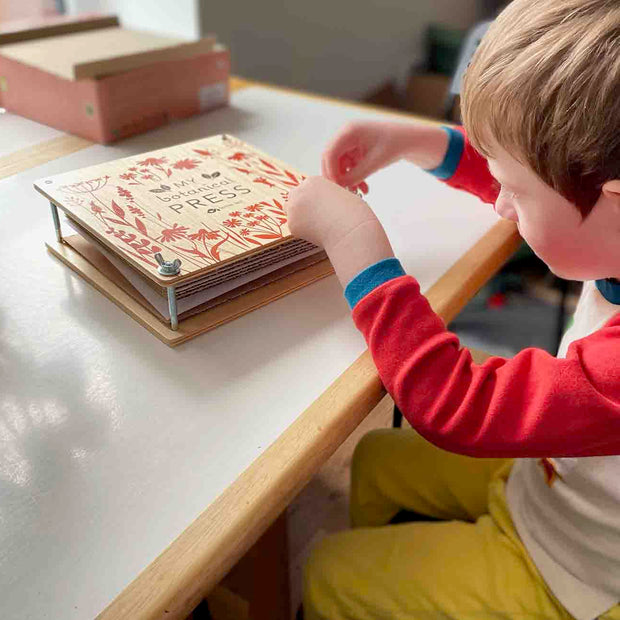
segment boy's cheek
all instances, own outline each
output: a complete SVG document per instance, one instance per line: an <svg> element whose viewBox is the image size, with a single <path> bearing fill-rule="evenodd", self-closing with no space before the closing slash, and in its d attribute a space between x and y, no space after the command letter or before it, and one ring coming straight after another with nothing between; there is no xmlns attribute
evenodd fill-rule
<svg viewBox="0 0 620 620"><path fill-rule="evenodd" d="M567 270L574 261L575 256L566 243L567 239L534 226L525 221L519 228L521 235L538 258L543 261L552 272L560 277L566 277Z"/></svg>

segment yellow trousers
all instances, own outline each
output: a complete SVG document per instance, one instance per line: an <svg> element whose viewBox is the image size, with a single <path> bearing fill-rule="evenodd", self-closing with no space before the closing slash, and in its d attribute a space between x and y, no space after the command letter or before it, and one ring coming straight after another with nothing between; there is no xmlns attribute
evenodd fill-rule
<svg viewBox="0 0 620 620"><path fill-rule="evenodd" d="M306 620L514 620L537 619L569 620L573 618L550 592L521 542L510 517L505 496L505 485L512 463L511 459L479 459L446 452L432 445L411 429L381 429L368 434L358 444L352 461L351 518L354 529L325 538L313 552L306 566L304 582L304 611ZM446 520L437 522L414 522L395 525L386 525L402 508ZM600 620L620 620L620 605L600 616Z"/></svg>

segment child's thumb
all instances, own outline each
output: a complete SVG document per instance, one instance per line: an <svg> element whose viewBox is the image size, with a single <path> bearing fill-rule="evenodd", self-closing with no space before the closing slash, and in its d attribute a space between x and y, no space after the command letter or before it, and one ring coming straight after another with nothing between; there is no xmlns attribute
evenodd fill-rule
<svg viewBox="0 0 620 620"><path fill-rule="evenodd" d="M354 153L346 153L340 156L338 163L339 182L343 185L350 186L357 184L365 179L369 172L369 163L368 158L363 156L358 152Z"/></svg>

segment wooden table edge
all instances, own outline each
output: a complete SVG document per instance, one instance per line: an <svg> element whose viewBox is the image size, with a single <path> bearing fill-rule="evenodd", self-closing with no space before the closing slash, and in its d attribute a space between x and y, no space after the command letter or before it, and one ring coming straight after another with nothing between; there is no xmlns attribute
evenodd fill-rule
<svg viewBox="0 0 620 620"><path fill-rule="evenodd" d="M97 620L137 620L184 619L200 601L227 573L285 508L331 455L381 399L385 393L370 354L366 351L312 403L282 435L260 456L158 557L98 616ZM514 223L504 220L497 223L458 261L449 269L426 294L436 312L448 323L477 291L520 245L521 239Z"/></svg>
<svg viewBox="0 0 620 620"><path fill-rule="evenodd" d="M312 405L259 457L97 616L98 620L127 620L184 619L256 541L323 464L374 407L385 393L370 355L366 350ZM520 238L513 222L500 221L479 240L477 244L452 266L426 294L434 308L447 324L476 292L519 246ZM91 141L71 135L63 135L0 157L0 180L93 145ZM406 113L272 85L230 76L231 93L253 85L352 107L380 111L389 116L400 117L436 125L441 123Z"/></svg>

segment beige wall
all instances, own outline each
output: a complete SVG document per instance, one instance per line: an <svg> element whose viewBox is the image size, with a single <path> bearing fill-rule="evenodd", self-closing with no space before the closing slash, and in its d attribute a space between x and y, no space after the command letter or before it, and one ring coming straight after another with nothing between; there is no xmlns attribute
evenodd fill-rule
<svg viewBox="0 0 620 620"><path fill-rule="evenodd" d="M90 12L98 12L113 14L118 16L123 26L133 29L148 31L191 39L197 38L199 34L199 16L198 9L200 0L63 0L68 14L76 14Z"/></svg>
<svg viewBox="0 0 620 620"><path fill-rule="evenodd" d="M35 19L50 15L55 15L57 12L54 0L0 0L0 22L18 20Z"/></svg>
<svg viewBox="0 0 620 620"><path fill-rule="evenodd" d="M425 29L431 21L462 28L471 26L479 19L478 0L360 0L353 2L334 0L264 0L260 1L218 0L200 0L202 32L215 32L220 40L231 47L234 73L241 76L343 97L360 98L393 77L401 85L412 63L418 63L423 57L423 45Z"/></svg>

